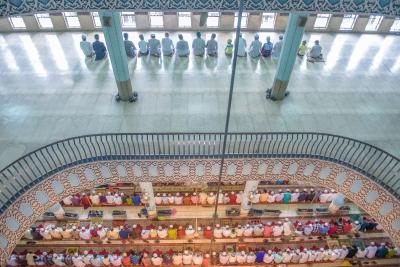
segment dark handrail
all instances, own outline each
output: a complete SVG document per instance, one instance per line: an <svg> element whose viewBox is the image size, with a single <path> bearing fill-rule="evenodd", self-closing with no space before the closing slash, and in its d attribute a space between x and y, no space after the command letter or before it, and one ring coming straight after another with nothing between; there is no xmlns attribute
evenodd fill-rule
<svg viewBox="0 0 400 267"><path fill-rule="evenodd" d="M0 171L0 214L4 212L19 196L49 176L66 168L87 162L128 159L177 159L200 158L220 158L222 150L223 133L176 133L124 133L87 135L70 138L58 141L37 149L16 160ZM229 133L227 139L226 153L228 158L245 157L250 158L313 158L326 160L346 166L355 170L381 185L396 197L400 199L400 159L375 146L354 139L336 135L317 133L293 132L289 133L279 132L270 133Z"/></svg>

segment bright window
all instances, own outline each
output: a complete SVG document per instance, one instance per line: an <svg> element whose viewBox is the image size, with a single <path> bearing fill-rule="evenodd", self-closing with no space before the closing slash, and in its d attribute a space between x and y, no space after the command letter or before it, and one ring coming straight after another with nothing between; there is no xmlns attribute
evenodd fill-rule
<svg viewBox="0 0 400 267"><path fill-rule="evenodd" d="M242 12L241 28L245 28L247 27L248 13L246 12ZM237 28L239 13L240 12L235 12L234 24L234 28Z"/></svg>
<svg viewBox="0 0 400 267"><path fill-rule="evenodd" d="M276 16L276 13L263 13L262 15L262 19L261 28L264 29L274 29L275 20Z"/></svg>
<svg viewBox="0 0 400 267"><path fill-rule="evenodd" d="M219 27L219 23L220 13L218 12L208 12L207 25L207 27L211 27L216 28L214 27Z"/></svg>
<svg viewBox="0 0 400 267"><path fill-rule="evenodd" d="M13 29L26 29L26 26L22 17L20 16L17 16L13 17L9 17L9 20Z"/></svg>
<svg viewBox="0 0 400 267"><path fill-rule="evenodd" d="M133 12L122 12L121 15L121 21L122 27L133 28L137 27L136 26L135 13Z"/></svg>
<svg viewBox="0 0 400 267"><path fill-rule="evenodd" d="M101 23L100 19L99 14L98 12L91 12L91 14L93 22L95 28L99 28L101 27Z"/></svg>
<svg viewBox="0 0 400 267"><path fill-rule="evenodd" d="M400 32L400 17L399 17L395 19L390 29L391 32Z"/></svg>
<svg viewBox="0 0 400 267"><path fill-rule="evenodd" d="M35 14L36 19L38 24L41 29L51 29L53 28L53 24L50 17L49 13L43 13L39 14Z"/></svg>
<svg viewBox="0 0 400 267"><path fill-rule="evenodd" d="M355 22L357 18L357 15L351 14L347 14L345 15L344 16L342 22L340 26L340 30L352 30L354 26Z"/></svg>
<svg viewBox="0 0 400 267"><path fill-rule="evenodd" d="M67 27L70 28L80 28L80 24L79 19L76 12L63 12L64 19Z"/></svg>
<svg viewBox="0 0 400 267"><path fill-rule="evenodd" d="M326 29L328 25L329 21L331 17L331 14L318 14L316 20L315 19L314 29Z"/></svg>
<svg viewBox="0 0 400 267"><path fill-rule="evenodd" d="M372 14L369 18L368 22L366 26L365 31L377 31L381 22L383 18L383 16L373 15Z"/></svg>
<svg viewBox="0 0 400 267"><path fill-rule="evenodd" d="M161 12L149 12L150 20L150 26L153 27L163 27L163 13Z"/></svg>
<svg viewBox="0 0 400 267"><path fill-rule="evenodd" d="M191 26L191 13L189 12L178 12L178 24L180 28L190 28Z"/></svg>

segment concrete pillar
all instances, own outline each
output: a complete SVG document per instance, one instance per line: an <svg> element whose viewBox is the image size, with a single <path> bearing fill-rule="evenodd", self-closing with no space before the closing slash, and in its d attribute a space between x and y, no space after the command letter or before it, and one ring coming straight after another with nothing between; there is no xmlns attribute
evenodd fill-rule
<svg viewBox="0 0 400 267"><path fill-rule="evenodd" d="M288 21L288 14L284 13L278 13L276 17L275 26L274 30L279 31L285 31L286 26Z"/></svg>
<svg viewBox="0 0 400 267"><path fill-rule="evenodd" d="M40 30L40 28L34 15L29 15L27 16L22 16L23 19L26 26L26 31L36 31Z"/></svg>
<svg viewBox="0 0 400 267"><path fill-rule="evenodd" d="M137 12L135 13L136 29L141 30L146 30L150 29L150 19L148 13L144 12Z"/></svg>
<svg viewBox="0 0 400 267"><path fill-rule="evenodd" d="M359 15L356 20L352 31L355 32L364 32L365 30L366 25L368 24L369 16L367 15Z"/></svg>
<svg viewBox="0 0 400 267"><path fill-rule="evenodd" d="M272 99L281 100L285 97L286 89L288 85L289 80L296 58L298 48L302 40L303 35L304 31L304 27L308 17L308 14L292 13L289 16L288 24L284 35L283 44L274 81L272 88L271 97Z"/></svg>
<svg viewBox="0 0 400 267"><path fill-rule="evenodd" d="M314 31L314 27L317 16L315 15L310 15L309 17L308 15L306 26L305 24L304 30L307 31Z"/></svg>
<svg viewBox="0 0 400 267"><path fill-rule="evenodd" d="M147 209L149 213L149 215L154 215L156 212L156 205L155 200L153 187L151 182L139 182L139 186L142 194L142 198L144 196L148 197L148 202Z"/></svg>
<svg viewBox="0 0 400 267"><path fill-rule="evenodd" d="M8 19L9 18L3 17L1 18L0 19L0 32L9 32L13 30L13 29Z"/></svg>
<svg viewBox="0 0 400 267"><path fill-rule="evenodd" d="M88 31L92 31L96 30L95 26L94 25L93 20L90 13L88 12L78 12L78 17L80 22L81 28L81 30Z"/></svg>
<svg viewBox="0 0 400 267"><path fill-rule="evenodd" d="M389 33L392 26L394 22L395 18L393 17L384 17L378 29L378 32L383 33Z"/></svg>
<svg viewBox="0 0 400 267"><path fill-rule="evenodd" d="M248 17L247 28L249 30L256 30L256 31L260 30L261 25L262 21L262 13L255 13L251 12Z"/></svg>
<svg viewBox="0 0 400 267"><path fill-rule="evenodd" d="M64 31L68 30L66 23L62 14L63 13L53 13L55 14L50 14L50 17L53 24L53 30L56 31Z"/></svg>
<svg viewBox="0 0 400 267"><path fill-rule="evenodd" d="M163 29L168 30L176 30L179 28L178 23L178 17L177 12L164 12L163 17L163 21L164 25Z"/></svg>
<svg viewBox="0 0 400 267"><path fill-rule="evenodd" d="M220 22L220 29L223 30L230 30L234 29L234 12L223 12L221 13Z"/></svg>
<svg viewBox="0 0 400 267"><path fill-rule="evenodd" d="M334 14L331 18L327 27L326 31L333 32L339 32L341 23L342 23L343 19L343 15Z"/></svg>
<svg viewBox="0 0 400 267"><path fill-rule="evenodd" d="M123 42L122 33L121 23L120 12L106 11L99 12L103 32L111 62L114 75L118 88L118 92L120 99L124 101L128 101L132 95L132 86L129 74L128 63L126 54Z"/></svg>
<svg viewBox="0 0 400 267"><path fill-rule="evenodd" d="M251 181L246 181L245 187L243 193L243 197L241 205L241 215L247 215L249 210L250 210L251 205L250 207L249 197L252 193L256 191L258 186L259 182L258 180L249 180Z"/></svg>

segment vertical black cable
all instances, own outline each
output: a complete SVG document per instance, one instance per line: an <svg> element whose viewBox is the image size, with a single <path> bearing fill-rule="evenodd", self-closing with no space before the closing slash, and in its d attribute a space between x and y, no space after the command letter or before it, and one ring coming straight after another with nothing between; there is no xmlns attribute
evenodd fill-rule
<svg viewBox="0 0 400 267"><path fill-rule="evenodd" d="M241 26L242 15L243 9L243 0L239 0L239 10L237 27L236 32L236 37L234 46L234 50L232 68L230 84L228 103L226 120L225 125L225 129L223 139L223 146L222 150L220 167L219 174L217 189L215 207L214 211L212 229L214 229L216 224L218 205L218 201L220 193L221 182L223 173L223 169L225 158L226 149L227 137L229 126L231 108L233 91L235 78L237 58L238 52L238 48ZM211 250L211 245L210 248Z"/></svg>

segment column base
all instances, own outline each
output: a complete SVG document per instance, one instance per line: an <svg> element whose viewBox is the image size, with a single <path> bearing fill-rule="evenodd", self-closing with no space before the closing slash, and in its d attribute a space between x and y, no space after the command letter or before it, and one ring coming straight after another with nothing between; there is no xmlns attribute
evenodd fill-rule
<svg viewBox="0 0 400 267"><path fill-rule="evenodd" d="M118 95L120 100L125 101L129 101L133 93L132 86L130 78L129 80L121 81L116 81L118 90Z"/></svg>
<svg viewBox="0 0 400 267"><path fill-rule="evenodd" d="M286 95L286 90L288 85L288 81L284 81L277 79L275 79L272 87L271 94L270 98L273 100L283 100Z"/></svg>

